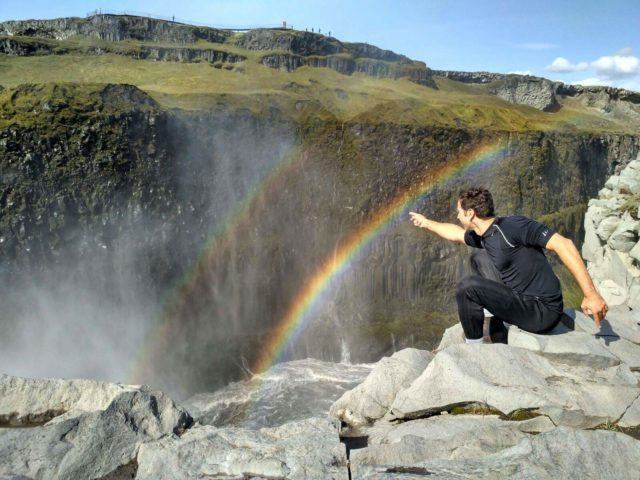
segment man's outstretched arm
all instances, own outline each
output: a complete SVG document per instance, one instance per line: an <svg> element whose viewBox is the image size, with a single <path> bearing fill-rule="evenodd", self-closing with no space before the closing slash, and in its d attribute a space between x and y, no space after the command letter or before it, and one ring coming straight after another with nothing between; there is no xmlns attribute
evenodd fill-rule
<svg viewBox="0 0 640 480"><path fill-rule="evenodd" d="M415 212L409 212L412 221L414 225L432 231L444 239L460 243L465 243L464 238L465 230L461 227L457 225L448 223L442 223L427 219L422 215Z"/></svg>
<svg viewBox="0 0 640 480"><path fill-rule="evenodd" d="M584 297L581 306L582 311L587 315L592 314L597 327L600 327L600 322L606 315L608 308L607 304L597 291L580 255L572 240L557 233L554 233L546 244L547 249L555 252L574 277L582 290Z"/></svg>

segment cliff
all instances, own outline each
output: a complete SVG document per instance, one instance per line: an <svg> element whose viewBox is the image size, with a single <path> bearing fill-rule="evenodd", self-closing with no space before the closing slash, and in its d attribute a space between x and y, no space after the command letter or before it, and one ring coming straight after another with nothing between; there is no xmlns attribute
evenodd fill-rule
<svg viewBox="0 0 640 480"><path fill-rule="evenodd" d="M0 34L12 36L40 37L61 40L76 36L96 37L100 39L112 41L119 41L130 39L141 41L149 40L157 42L164 41L182 43L191 43L201 40L213 42L224 42L232 33L232 31L189 25L146 17L125 15L96 14L85 18L77 17L72 17L44 20L25 20L0 22Z"/></svg>
<svg viewBox="0 0 640 480"><path fill-rule="evenodd" d="M527 105L545 111L554 111L561 108L562 100L569 98L574 98L586 105L597 107L600 111L610 113L620 107L620 102L626 103L622 108L633 116L635 121L639 118L640 93L614 87L570 85L535 76L514 74L502 74L486 72L473 72L432 70L432 75L446 78L467 84L478 84L487 86L487 91L512 103Z"/></svg>
<svg viewBox="0 0 640 480"><path fill-rule="evenodd" d="M120 374L128 362L79 362L53 355L43 344L69 345L69 331L85 332L75 349L79 358L135 358L147 332L166 332L146 340L144 365L137 367L134 376L179 396L218 387L242 377L300 290L354 230L372 224L393 200L432 181L413 207L440 221L452 221L457 190L474 182L492 189L499 215L519 213L541 219L579 243L584 236L583 217L589 199L640 151L634 95L617 90L577 90L576 97L556 93L557 108L547 112L506 101L490 91L500 79L477 86L434 75L435 89L421 84L427 66L388 51L306 32L271 30L230 35L221 42L164 43L151 32L145 41L107 41L94 36L54 38L16 36L23 32L12 23L14 36L5 37L0 97L0 165L4 187L0 199L0 252L6 260L0 272L9 333L2 340L3 361L13 365L29 337L39 367L69 372L88 370L107 379ZM348 351L353 361L373 361L399 347L432 348L444 329L455 322L454 285L466 267L466 251L419 232L400 214L389 219L327 293L330 299L308 318L304 330L283 354L286 359L308 357L338 360ZM582 300L569 273L554 261L568 307ZM549 81L537 79L522 91L516 78L503 84L525 98L536 98L535 89ZM276 70L264 66L275 57L302 64ZM436 173L459 161L460 172L439 178ZM494 153L481 162L473 154L489 146ZM73 24L53 21L46 28Z"/></svg>

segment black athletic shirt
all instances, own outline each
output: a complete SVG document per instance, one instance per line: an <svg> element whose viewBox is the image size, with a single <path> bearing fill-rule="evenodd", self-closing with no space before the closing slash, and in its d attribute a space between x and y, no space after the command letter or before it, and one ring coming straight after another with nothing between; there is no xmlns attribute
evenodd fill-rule
<svg viewBox="0 0 640 480"><path fill-rule="evenodd" d="M562 313L563 303L560 282L554 273L543 251L549 239L556 231L534 220L519 216L496 217L493 223L481 237L472 230L467 230L464 235L465 243L472 247L485 249L499 272L504 283L515 292L524 296L536 297L548 307Z"/></svg>

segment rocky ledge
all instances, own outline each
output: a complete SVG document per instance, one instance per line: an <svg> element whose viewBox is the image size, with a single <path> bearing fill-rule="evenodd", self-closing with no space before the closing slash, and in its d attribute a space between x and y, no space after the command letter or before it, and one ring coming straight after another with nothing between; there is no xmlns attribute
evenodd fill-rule
<svg viewBox="0 0 640 480"><path fill-rule="evenodd" d="M161 392L146 387L85 380L30 379L1 375L0 385L0 478L104 478L173 479L222 478L287 479L403 479L508 478L634 478L640 466L640 317L629 310L614 309L596 330L593 321L579 312L567 311L563 322L549 335L535 335L510 326L507 344L465 345L459 324L447 330L435 352L407 348L370 366L364 381L338 398L328 410L275 426L261 428L203 425Z"/></svg>
<svg viewBox="0 0 640 480"><path fill-rule="evenodd" d="M532 334L511 326L507 344L465 345L460 324L448 329L434 354L406 348L380 361L361 385L346 393L331 406L330 414L341 420L341 435L357 441L359 448L350 449L350 469L354 479L422 478L425 474L438 479L469 478L633 478L640 467L640 339L640 316L624 310L614 310L597 330L590 318L578 312L567 311L563 322L549 335Z"/></svg>

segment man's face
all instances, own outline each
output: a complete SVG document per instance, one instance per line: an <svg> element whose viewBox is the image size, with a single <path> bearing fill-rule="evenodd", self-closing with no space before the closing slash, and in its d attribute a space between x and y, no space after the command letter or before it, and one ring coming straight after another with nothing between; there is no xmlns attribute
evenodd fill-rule
<svg viewBox="0 0 640 480"><path fill-rule="evenodd" d="M473 209L464 210L461 206L460 199L457 202L457 218L460 223L465 230L471 228L471 222L473 218L474 214Z"/></svg>

